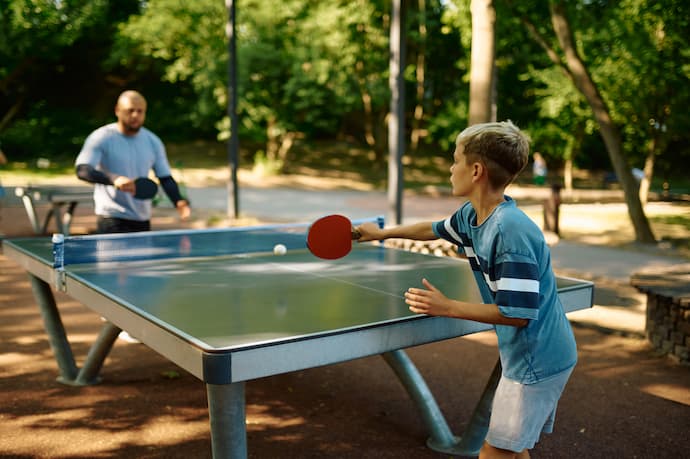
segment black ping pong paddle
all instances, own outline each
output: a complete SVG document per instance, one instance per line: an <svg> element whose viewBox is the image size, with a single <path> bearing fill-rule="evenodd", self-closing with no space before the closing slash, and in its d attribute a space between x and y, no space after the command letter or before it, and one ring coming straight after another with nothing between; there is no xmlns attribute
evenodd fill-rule
<svg viewBox="0 0 690 459"><path fill-rule="evenodd" d="M152 199L156 194L158 190L158 185L152 180L148 178L144 177L140 177L135 180L135 190L134 197L138 199Z"/></svg>
<svg viewBox="0 0 690 459"><path fill-rule="evenodd" d="M335 214L326 216L317 220L310 226L307 237L307 246L313 255L323 259L337 259L345 256L352 250L352 241L360 238L359 232L353 228L351 221L345 216Z"/></svg>

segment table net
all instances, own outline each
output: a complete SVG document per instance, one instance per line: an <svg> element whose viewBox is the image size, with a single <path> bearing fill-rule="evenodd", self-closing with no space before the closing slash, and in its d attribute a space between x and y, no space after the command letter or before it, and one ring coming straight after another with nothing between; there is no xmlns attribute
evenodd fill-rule
<svg viewBox="0 0 690 459"><path fill-rule="evenodd" d="M65 237L64 250L64 265L114 261L129 261L189 257L202 257L272 253L275 245L282 244L289 250L307 250L306 237L311 223L292 223L284 224L197 230L176 230L94 235ZM374 217L352 221L354 226L366 222L375 222L383 227L383 217Z"/></svg>

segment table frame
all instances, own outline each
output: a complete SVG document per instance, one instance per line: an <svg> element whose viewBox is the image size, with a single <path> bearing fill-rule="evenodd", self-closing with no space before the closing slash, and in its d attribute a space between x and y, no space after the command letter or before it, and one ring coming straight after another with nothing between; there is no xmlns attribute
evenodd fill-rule
<svg viewBox="0 0 690 459"><path fill-rule="evenodd" d="M77 191L73 192L62 190L36 188L30 187L15 187L15 196L21 199L35 234L40 235L47 234L49 223L54 216L57 232L69 236L71 223L78 204L86 202L93 202L93 191ZM42 223L41 223L36 206L36 202L45 200L49 203L50 207Z"/></svg>
<svg viewBox="0 0 690 459"><path fill-rule="evenodd" d="M213 458L247 458L245 384L247 380L374 355L381 355L404 386L418 410L429 436L427 446L436 451L456 455L477 455L487 432L492 400L501 372L500 359L496 364L462 437L453 434L431 391L404 348L466 335L492 329L490 325L464 320L424 316L387 325L386 339L376 339L376 329L366 328L340 334L330 335L320 342L318 353L300 352L300 340L278 346L258 347L231 353L213 353L204 351L119 305L104 292L100 292L82 284L69 272L55 270L44 261L13 245L11 240L4 243L4 251L7 256L16 260L29 274L34 295L40 308L47 334L59 368L58 382L78 386L98 383L100 370L121 330L128 331L154 350L206 383ZM63 291L108 319L91 347L81 368L77 367L53 293L53 288ZM559 290L559 295L567 312L592 306L593 284L580 280L578 285ZM279 355L286 367L266 372L265 367L252 365L266 352ZM338 355L338 349L348 349L348 356ZM361 349L350 348L359 344Z"/></svg>

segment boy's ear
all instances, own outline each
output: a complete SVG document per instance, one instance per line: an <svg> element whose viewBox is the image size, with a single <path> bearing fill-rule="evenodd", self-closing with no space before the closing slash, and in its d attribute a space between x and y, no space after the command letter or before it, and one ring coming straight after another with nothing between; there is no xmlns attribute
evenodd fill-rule
<svg viewBox="0 0 690 459"><path fill-rule="evenodd" d="M477 161L472 164L472 180L476 182L477 181L486 173L486 169L482 163Z"/></svg>

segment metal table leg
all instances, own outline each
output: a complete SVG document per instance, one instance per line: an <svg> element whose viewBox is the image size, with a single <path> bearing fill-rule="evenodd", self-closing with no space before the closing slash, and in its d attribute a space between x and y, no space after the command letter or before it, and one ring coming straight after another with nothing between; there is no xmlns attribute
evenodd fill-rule
<svg viewBox="0 0 690 459"><path fill-rule="evenodd" d="M62 382L71 381L75 379L78 372L71 347L67 339L66 334L51 288L48 283L33 275L29 274L34 295L39 305L45 328L60 371L60 377L57 379Z"/></svg>
<svg viewBox="0 0 690 459"><path fill-rule="evenodd" d="M483 444L488 428L494 393L501 375L501 365L499 359L494 369L473 414L469 424L462 437L454 436L425 381L413 363L404 351L398 350L383 354L384 359L391 366L419 409L424 423L429 431L430 437L427 441L427 446L432 450L449 454L465 456L477 456Z"/></svg>
<svg viewBox="0 0 690 459"><path fill-rule="evenodd" d="M459 439L453 435L434 397L423 378L412 361L402 349L382 354L384 359L394 371L420 411L422 419L430 434L427 444L430 448L439 451L446 452L457 443Z"/></svg>
<svg viewBox="0 0 690 459"><path fill-rule="evenodd" d="M91 385L99 382L98 374L121 329L109 322L104 323L103 327L98 337L91 347L82 368L78 370L71 346L67 338L65 329L51 289L48 283L29 273L34 295L39 305L46 331L60 371L59 382L70 385Z"/></svg>
<svg viewBox="0 0 690 459"><path fill-rule="evenodd" d="M48 234L48 227L50 223L52 217L55 216L56 222L56 226L57 232L62 232L61 225L59 221L60 215L55 211L58 211L55 206L51 206L51 208L47 211L41 231L39 234ZM69 234L65 234L66 237Z"/></svg>
<svg viewBox="0 0 690 459"><path fill-rule="evenodd" d="M37 213L34 202L29 192L28 192L22 188L15 188L15 196L20 197L24 206L28 217L30 221L35 234L41 234L42 230Z"/></svg>
<svg viewBox="0 0 690 459"><path fill-rule="evenodd" d="M118 327L109 322L105 322L97 339L93 344L90 349L86 359L76 378L71 384L78 385L91 385L100 382L99 374L103 364L119 335L122 330Z"/></svg>
<svg viewBox="0 0 690 459"><path fill-rule="evenodd" d="M225 385L206 384L209 409L213 459L220 459L230 458L235 459L245 459L247 455L245 400L245 382L238 382Z"/></svg>
<svg viewBox="0 0 690 459"><path fill-rule="evenodd" d="M59 231L67 236L70 234L70 228L74 213L78 203L75 201L71 201L67 206L67 210L63 213L58 210L56 214L56 221Z"/></svg>
<svg viewBox="0 0 690 459"><path fill-rule="evenodd" d="M474 412L457 448L458 451L471 452L471 455L478 455L483 444L488 431L494 394L501 376L502 370L501 360L497 358L497 362L491 374L480 399L475 408Z"/></svg>

